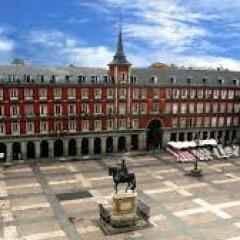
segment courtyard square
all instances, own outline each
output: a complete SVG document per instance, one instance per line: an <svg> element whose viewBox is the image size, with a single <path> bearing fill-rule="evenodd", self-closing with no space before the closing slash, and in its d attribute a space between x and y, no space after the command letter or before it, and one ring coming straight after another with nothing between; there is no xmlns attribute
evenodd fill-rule
<svg viewBox="0 0 240 240"><path fill-rule="evenodd" d="M86 160L54 162L33 162L11 166L7 168L0 167L0 240L28 240L53 239L57 240L70 239L98 240L105 239L115 239L119 240L130 239L142 239L153 240L163 239L194 240L204 239L219 240L223 239L234 240L240 239L240 173L239 158L231 159L224 161L217 160L206 162L200 162L199 166L203 169L204 176L200 178L194 178L184 175L193 167L193 163L177 163L165 153L145 154L124 154L120 157L115 156L103 158L98 160ZM113 166L119 163L124 158L129 169L136 174L138 199L144 200L148 199L151 208L150 227L138 231L106 236L97 225L95 221L99 218L98 203L110 202L113 191L112 177L108 176L107 166Z"/></svg>

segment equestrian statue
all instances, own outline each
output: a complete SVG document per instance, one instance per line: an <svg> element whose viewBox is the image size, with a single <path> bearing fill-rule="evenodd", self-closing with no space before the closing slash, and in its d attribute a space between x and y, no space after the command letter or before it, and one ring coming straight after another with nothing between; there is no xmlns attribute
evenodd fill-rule
<svg viewBox="0 0 240 240"><path fill-rule="evenodd" d="M115 187L114 187L117 194L118 190L118 184L123 183L127 183L126 193L128 189L131 189L134 193L134 191L136 188L136 181L134 173L129 173L125 163L125 159L124 161L123 159L119 167L110 167L108 168L109 176L112 176L113 178L114 183Z"/></svg>

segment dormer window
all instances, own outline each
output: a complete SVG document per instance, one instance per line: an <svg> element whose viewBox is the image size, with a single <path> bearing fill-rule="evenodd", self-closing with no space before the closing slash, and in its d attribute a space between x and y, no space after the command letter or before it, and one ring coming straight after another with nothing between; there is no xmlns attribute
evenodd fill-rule
<svg viewBox="0 0 240 240"><path fill-rule="evenodd" d="M78 82L81 83L85 83L86 81L86 76L80 75L78 77Z"/></svg>
<svg viewBox="0 0 240 240"><path fill-rule="evenodd" d="M93 84L94 84L98 83L99 79L99 77L97 76L92 76L91 79Z"/></svg>
<svg viewBox="0 0 240 240"><path fill-rule="evenodd" d="M71 78L68 74L65 78L66 78L66 82L70 82Z"/></svg>
<svg viewBox="0 0 240 240"><path fill-rule="evenodd" d="M137 81L137 77L134 75L132 75L130 79L132 84L135 84Z"/></svg>
<svg viewBox="0 0 240 240"><path fill-rule="evenodd" d="M218 79L218 81L219 85L223 85L224 84L224 80L222 79Z"/></svg>
<svg viewBox="0 0 240 240"><path fill-rule="evenodd" d="M153 84L157 84L157 77L156 76L152 76L150 79L150 83Z"/></svg>
<svg viewBox="0 0 240 240"><path fill-rule="evenodd" d="M103 79L104 83L108 83L108 76L103 76Z"/></svg>
<svg viewBox="0 0 240 240"><path fill-rule="evenodd" d="M191 84L191 78L187 78L187 84Z"/></svg>
<svg viewBox="0 0 240 240"><path fill-rule="evenodd" d="M50 81L51 83L55 83L56 79L56 76L54 75L52 75Z"/></svg>
<svg viewBox="0 0 240 240"><path fill-rule="evenodd" d="M203 78L203 84L206 85L207 83L207 79L205 78Z"/></svg>
<svg viewBox="0 0 240 240"><path fill-rule="evenodd" d="M38 81L41 81L39 82L44 83L44 75L38 75L37 77Z"/></svg>
<svg viewBox="0 0 240 240"><path fill-rule="evenodd" d="M24 75L24 80L28 83L32 82L31 81L31 76L29 75Z"/></svg>
<svg viewBox="0 0 240 240"><path fill-rule="evenodd" d="M176 77L172 77L170 78L171 84L176 84L177 80Z"/></svg>
<svg viewBox="0 0 240 240"><path fill-rule="evenodd" d="M233 82L233 83L235 86L239 85L239 80L238 79L234 79Z"/></svg>

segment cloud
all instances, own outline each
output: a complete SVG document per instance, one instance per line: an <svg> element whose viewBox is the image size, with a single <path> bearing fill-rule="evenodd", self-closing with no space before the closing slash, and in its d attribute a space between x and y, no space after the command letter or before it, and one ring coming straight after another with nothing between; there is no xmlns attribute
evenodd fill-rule
<svg viewBox="0 0 240 240"><path fill-rule="evenodd" d="M15 42L11 39L8 37L8 34L7 29L1 26L0 27L0 53L5 53L12 52L15 47Z"/></svg>

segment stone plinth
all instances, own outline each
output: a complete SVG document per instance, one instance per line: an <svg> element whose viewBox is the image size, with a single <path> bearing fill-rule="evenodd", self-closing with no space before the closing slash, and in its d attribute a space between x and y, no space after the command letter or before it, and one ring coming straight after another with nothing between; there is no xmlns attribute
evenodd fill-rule
<svg viewBox="0 0 240 240"><path fill-rule="evenodd" d="M111 221L111 225L115 227L122 227L134 225L136 220L136 216L137 204L136 200L137 194L132 192L119 192L113 196L112 201L112 206Z"/></svg>

